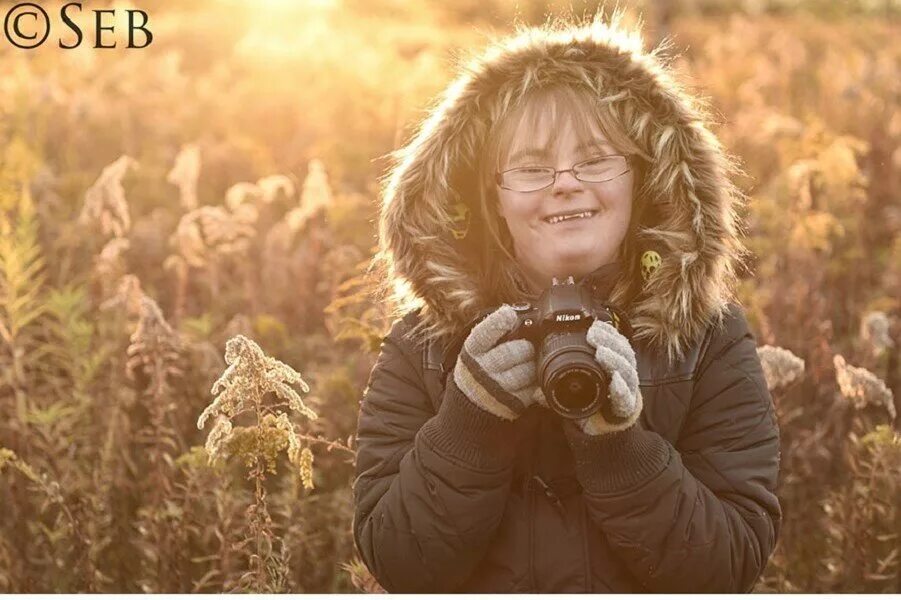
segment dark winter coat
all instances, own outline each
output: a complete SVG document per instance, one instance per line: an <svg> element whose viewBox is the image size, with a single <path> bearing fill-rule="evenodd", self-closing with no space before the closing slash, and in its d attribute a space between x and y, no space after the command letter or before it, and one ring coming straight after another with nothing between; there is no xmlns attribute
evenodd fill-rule
<svg viewBox="0 0 901 600"><path fill-rule="evenodd" d="M656 592L671 591L748 592L763 571L777 538L782 513L775 493L779 440L771 402L752 337L741 310L733 304L724 332L709 332L677 367L661 371L657 360L640 345L635 347L644 405L639 427L624 434L590 437L541 406L531 406L519 420L510 423L481 410L464 398L436 356L403 340L403 333L415 319L415 314L397 322L385 340L363 402L359 423L354 533L360 553L379 583L392 592Z"/></svg>
<svg viewBox="0 0 901 600"><path fill-rule="evenodd" d="M673 591L738 592L750 590L764 569L778 537L782 511L775 493L779 459L778 427L751 331L730 290L739 249L735 213L738 197L727 176L728 161L692 101L649 55L596 24L568 35L529 32L472 64L401 155L386 190L381 218L383 246L424 306L396 321L384 341L362 401L358 427L353 531L360 555L378 581L390 592L654 592ZM467 290L475 289L460 245L438 227L447 202L461 194L451 187L474 162L489 98L544 81L582 81L604 86L597 92L648 112L632 135L651 157L646 193L657 199L654 220L645 223L661 249L661 262L628 308L644 406L639 423L624 432L593 437L537 404L515 421L505 421L478 408L461 393L450 376L463 335L422 340L404 335L426 316L437 320L468 310ZM641 265L626 264L619 281L635 278Z"/></svg>

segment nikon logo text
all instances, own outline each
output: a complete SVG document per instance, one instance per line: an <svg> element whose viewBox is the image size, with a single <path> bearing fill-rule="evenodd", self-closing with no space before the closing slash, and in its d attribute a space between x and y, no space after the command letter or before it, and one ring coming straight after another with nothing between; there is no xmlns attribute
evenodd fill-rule
<svg viewBox="0 0 901 600"><path fill-rule="evenodd" d="M556 322L576 321L581 319L581 315L575 315L561 314L556 316Z"/></svg>

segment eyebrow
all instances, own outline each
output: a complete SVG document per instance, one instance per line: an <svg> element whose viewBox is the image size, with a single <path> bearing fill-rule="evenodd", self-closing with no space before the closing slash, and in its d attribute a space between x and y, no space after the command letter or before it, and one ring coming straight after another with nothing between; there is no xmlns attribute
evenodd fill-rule
<svg viewBox="0 0 901 600"><path fill-rule="evenodd" d="M546 148L528 148L515 152L509 159L509 163L511 164L522 158L531 157L546 157L550 154ZM581 144L576 148L576 152L580 152L584 150L598 147L602 147L614 150L612 146L608 142L602 141L593 141Z"/></svg>

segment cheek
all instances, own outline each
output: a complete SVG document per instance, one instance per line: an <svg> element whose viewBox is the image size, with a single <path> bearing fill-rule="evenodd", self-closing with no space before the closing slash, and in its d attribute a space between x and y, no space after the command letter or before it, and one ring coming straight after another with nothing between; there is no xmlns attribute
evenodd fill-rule
<svg viewBox="0 0 901 600"><path fill-rule="evenodd" d="M500 215L507 220L508 226L512 229L523 226L528 222L535 220L541 214L539 213L540 203L527 198L515 197L506 192L506 190L502 190L499 194L499 201L498 210Z"/></svg>
<svg viewBox="0 0 901 600"><path fill-rule="evenodd" d="M632 207L632 201L631 197L622 199L616 206L616 211L622 220L629 221L631 215Z"/></svg>
<svg viewBox="0 0 901 600"><path fill-rule="evenodd" d="M623 218L628 220L631 214L633 199L631 181L627 185L623 185L602 196L603 201L616 216L618 220Z"/></svg>

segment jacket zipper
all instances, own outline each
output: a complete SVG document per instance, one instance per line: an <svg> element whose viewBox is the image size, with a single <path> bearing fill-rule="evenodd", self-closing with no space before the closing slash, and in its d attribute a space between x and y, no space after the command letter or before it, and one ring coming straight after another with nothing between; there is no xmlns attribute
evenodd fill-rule
<svg viewBox="0 0 901 600"><path fill-rule="evenodd" d="M538 422L537 433L528 464L527 478L524 481L524 488L523 493L527 495L527 518L529 530L528 531L528 575L530 588L532 593L537 593L539 592L536 582L534 570L534 499L532 479L537 476L535 473L535 463L541 438L541 422Z"/></svg>
<svg viewBox="0 0 901 600"><path fill-rule="evenodd" d="M536 480L546 497L565 520L567 516L567 512L559 497L555 494L553 490L537 473L532 479Z"/></svg>
<svg viewBox="0 0 901 600"><path fill-rule="evenodd" d="M526 517L529 524L528 539L529 556L528 563L528 574L531 588L533 592L538 593L534 570L534 500L535 496L533 492L539 489L543 492L545 498L559 511L566 523L567 511L559 497L535 470L536 457L539 452L538 448L542 442L542 435L544 422L540 421L538 428L538 433L528 466L528 473L523 492L528 495ZM532 483L537 482L537 486Z"/></svg>
<svg viewBox="0 0 901 600"><path fill-rule="evenodd" d="M530 593L538 593L533 566L534 545L533 518L533 495L531 492L531 486L527 483L531 480L527 480L524 492L527 496L527 514L526 516L529 528L528 535L528 576L530 589Z"/></svg>
<svg viewBox="0 0 901 600"><path fill-rule="evenodd" d="M580 527L582 535L583 545L583 554L585 562L586 592L590 593L594 593L593 584L593 574L591 560L590 546L588 538L590 522L587 512L587 508L584 503L581 503L580 518Z"/></svg>

